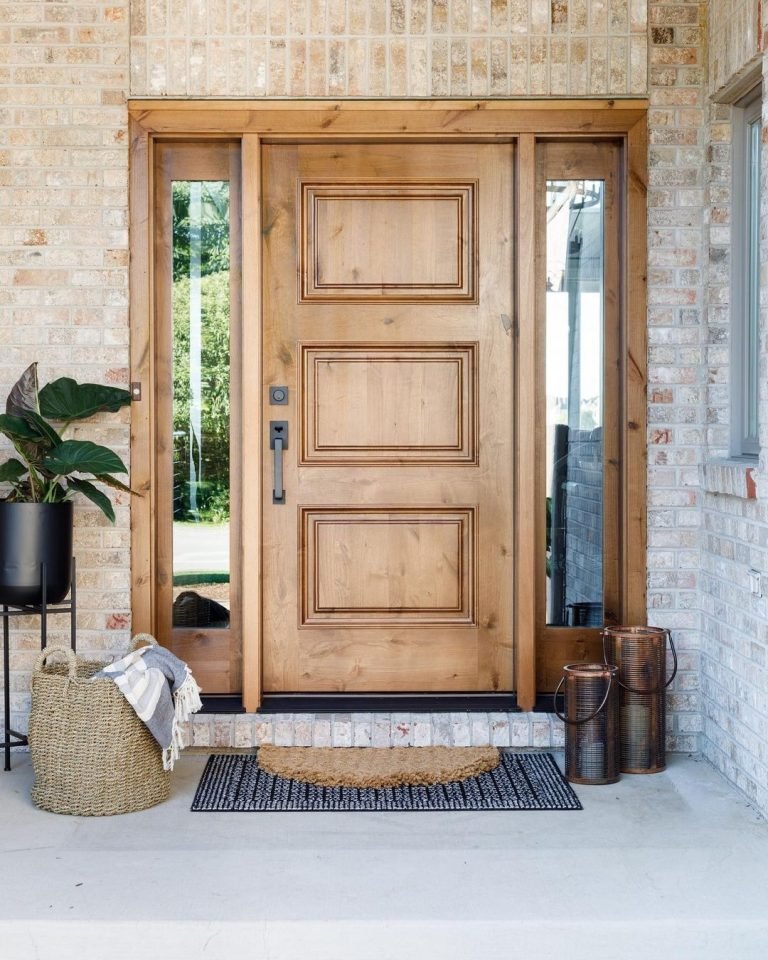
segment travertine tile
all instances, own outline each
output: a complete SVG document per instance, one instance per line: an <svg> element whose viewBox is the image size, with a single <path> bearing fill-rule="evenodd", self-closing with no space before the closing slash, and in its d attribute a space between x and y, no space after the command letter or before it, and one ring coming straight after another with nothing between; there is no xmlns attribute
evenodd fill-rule
<svg viewBox="0 0 768 960"><path fill-rule="evenodd" d="M285 40L270 40L268 50L267 87L268 96L285 96L287 92L287 53Z"/></svg>
<svg viewBox="0 0 768 960"><path fill-rule="evenodd" d="M452 738L454 746L471 746L471 734L468 714L456 713L451 713Z"/></svg>
<svg viewBox="0 0 768 960"><path fill-rule="evenodd" d="M346 95L347 66L346 61L347 41L334 39L329 42L328 49L328 78L327 89L330 96L342 97Z"/></svg>
<svg viewBox="0 0 768 960"><path fill-rule="evenodd" d="M450 44L450 92L452 96L466 96L468 92L468 58L467 41L463 39L453 39Z"/></svg>
<svg viewBox="0 0 768 960"><path fill-rule="evenodd" d="M426 39L420 38L415 38L410 41L409 48L410 50L408 96L425 97L429 95L428 50L428 43Z"/></svg>
<svg viewBox="0 0 768 960"><path fill-rule="evenodd" d="M368 94L374 97L387 95L387 46L385 41L372 39L369 43L368 52L368 77L369 81Z"/></svg>
<svg viewBox="0 0 768 960"><path fill-rule="evenodd" d="M609 51L610 59L610 70L608 90L613 93L627 92L628 80L628 41L624 38L611 38Z"/></svg>
<svg viewBox="0 0 768 960"><path fill-rule="evenodd" d="M448 40L433 40L431 46L431 85L430 94L434 97L443 97L448 96L450 89L449 48Z"/></svg>
<svg viewBox="0 0 768 960"><path fill-rule="evenodd" d="M313 746L318 747L329 747L333 745L332 732L332 721L330 715L317 715L313 721L312 742Z"/></svg>
<svg viewBox="0 0 768 960"><path fill-rule="evenodd" d="M488 715L484 713L470 714L470 740L472 746L486 746L490 744L490 729Z"/></svg>
<svg viewBox="0 0 768 960"><path fill-rule="evenodd" d="M432 33L444 33L448 31L449 27L449 5L448 0L431 0L431 6L430 21Z"/></svg>
<svg viewBox="0 0 768 960"><path fill-rule="evenodd" d="M307 32L308 22L308 5L307 0L290 0L288 15L288 30L289 34L295 36L297 35L302 36Z"/></svg>
<svg viewBox="0 0 768 960"><path fill-rule="evenodd" d="M351 35L366 35L368 28L368 4L367 0L349 0L348 19L348 30Z"/></svg>
<svg viewBox="0 0 768 960"><path fill-rule="evenodd" d="M407 41L399 38L392 38L389 43L389 94L394 97L405 97L408 93L408 58L407 54L408 48Z"/></svg>
<svg viewBox="0 0 768 960"><path fill-rule="evenodd" d="M307 95L307 73L306 69L307 59L307 42L302 39L290 41L289 51L290 73L290 95L296 97L302 97Z"/></svg>
<svg viewBox="0 0 768 960"><path fill-rule="evenodd" d="M353 746L353 727L351 715L345 714L334 714L332 725L332 744L336 747L349 747Z"/></svg>
<svg viewBox="0 0 768 960"><path fill-rule="evenodd" d="M485 39L473 39L470 43L470 55L471 59L470 70L470 92L471 96L483 97L489 94L489 54L490 48L489 41Z"/></svg>
<svg viewBox="0 0 768 960"><path fill-rule="evenodd" d="M508 53L508 41L504 38L495 38L491 40L490 50L491 54L490 63L490 96L502 96L508 93Z"/></svg>
<svg viewBox="0 0 768 960"><path fill-rule="evenodd" d="M327 41L323 39L311 39L308 43L308 91L310 97L321 97L327 95Z"/></svg>
<svg viewBox="0 0 768 960"><path fill-rule="evenodd" d="M428 32L429 24L430 0L410 0L409 33L415 36L426 34Z"/></svg>
<svg viewBox="0 0 768 960"><path fill-rule="evenodd" d="M347 49L347 64L348 68L347 89L348 95L352 97L364 97L367 92L367 41L362 38L354 38L349 41Z"/></svg>
<svg viewBox="0 0 768 960"><path fill-rule="evenodd" d="M163 96L332 96L336 97L431 96L599 95L644 92L646 37L643 28L646 0L273 0L132 0L131 92ZM577 33L606 44L610 35L616 41L587 60L569 64L570 42ZM549 42L561 35L567 46ZM150 57L145 41L154 43ZM525 44L503 43L520 38ZM294 41L306 39L306 47Z"/></svg>

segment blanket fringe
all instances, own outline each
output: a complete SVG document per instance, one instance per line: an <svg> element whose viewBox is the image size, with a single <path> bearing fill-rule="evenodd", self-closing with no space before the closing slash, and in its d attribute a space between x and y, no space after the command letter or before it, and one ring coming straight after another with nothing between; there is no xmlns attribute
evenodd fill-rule
<svg viewBox="0 0 768 960"><path fill-rule="evenodd" d="M171 743L162 753L163 766L165 770L172 770L175 762L179 757L184 745L181 729L181 724L189 719L190 715L202 709L202 703L200 697L201 688L196 683L188 667L186 667L186 678L173 694L174 704L174 713Z"/></svg>

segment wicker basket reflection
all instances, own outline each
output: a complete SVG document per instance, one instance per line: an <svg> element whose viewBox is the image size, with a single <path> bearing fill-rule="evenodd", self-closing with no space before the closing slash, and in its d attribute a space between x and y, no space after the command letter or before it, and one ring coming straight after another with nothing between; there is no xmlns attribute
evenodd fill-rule
<svg viewBox="0 0 768 960"><path fill-rule="evenodd" d="M618 743L619 715L619 700L616 668L605 664L593 663L577 663L564 666L563 675L554 694L555 712L566 725L565 746L565 776L569 781L582 784L606 784L616 782L619 778ZM564 715L557 710L557 697L564 684Z"/></svg>
<svg viewBox="0 0 768 960"><path fill-rule="evenodd" d="M665 769L666 701L666 689L672 682L677 671L677 659L675 649L668 630L646 626L621 626L606 628L603 632L604 663L617 666L620 691L620 770L625 773L656 773ZM666 645L668 639L674 662L674 668L670 679L666 679Z"/></svg>

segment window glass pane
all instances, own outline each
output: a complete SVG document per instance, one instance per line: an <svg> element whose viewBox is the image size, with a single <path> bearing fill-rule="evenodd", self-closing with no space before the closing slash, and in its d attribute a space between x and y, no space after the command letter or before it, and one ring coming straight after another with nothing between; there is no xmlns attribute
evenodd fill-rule
<svg viewBox="0 0 768 960"><path fill-rule="evenodd" d="M547 181L546 280L546 377L547 621L550 625L599 626L603 621L603 434L604 412L603 365L604 185L602 181L557 180Z"/></svg>
<svg viewBox="0 0 768 960"><path fill-rule="evenodd" d="M757 120L748 125L747 216L748 239L747 244L747 278L745 348L745 407L743 420L746 446L757 453L758 435L759 346L760 242L760 171L761 121Z"/></svg>
<svg viewBox="0 0 768 960"><path fill-rule="evenodd" d="M229 183L222 181L173 181L173 286L172 299L173 339L173 626L179 627L225 628L229 626L230 412L230 286Z"/></svg>

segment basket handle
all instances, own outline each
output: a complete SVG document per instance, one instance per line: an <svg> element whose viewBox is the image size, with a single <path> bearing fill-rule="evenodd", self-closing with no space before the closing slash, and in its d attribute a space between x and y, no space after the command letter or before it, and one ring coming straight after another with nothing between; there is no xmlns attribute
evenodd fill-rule
<svg viewBox="0 0 768 960"><path fill-rule="evenodd" d="M51 656L58 653L62 653L66 656L68 663L68 674L70 679L76 678L77 662L75 654L70 647L60 644L53 644L45 647L38 656L33 667L33 673L38 673L42 671L45 661Z"/></svg>
<svg viewBox="0 0 768 960"><path fill-rule="evenodd" d="M673 672L663 688L659 689L652 689L644 690L632 688L618 679L618 681L621 687L631 693L643 695L658 695L668 688L674 680L678 670L678 660L670 629L665 629L664 632L669 643L673 659ZM606 646L606 637L608 630L607 628L602 631L603 655L606 665L608 662Z"/></svg>
<svg viewBox="0 0 768 960"><path fill-rule="evenodd" d="M147 633L141 633L134 636L131 642L130 650L133 651L145 646L159 646L158 641L151 635Z"/></svg>
<svg viewBox="0 0 768 960"><path fill-rule="evenodd" d="M557 697L562 686L565 680L565 676L561 677L559 682L553 695L553 709L558 718L568 725L580 725L588 722L594 719L602 710L606 704L610 694L613 680L613 672L609 676L609 682L605 694L601 703L592 714L585 718L577 720L568 720L565 715L560 713L557 708Z"/></svg>

